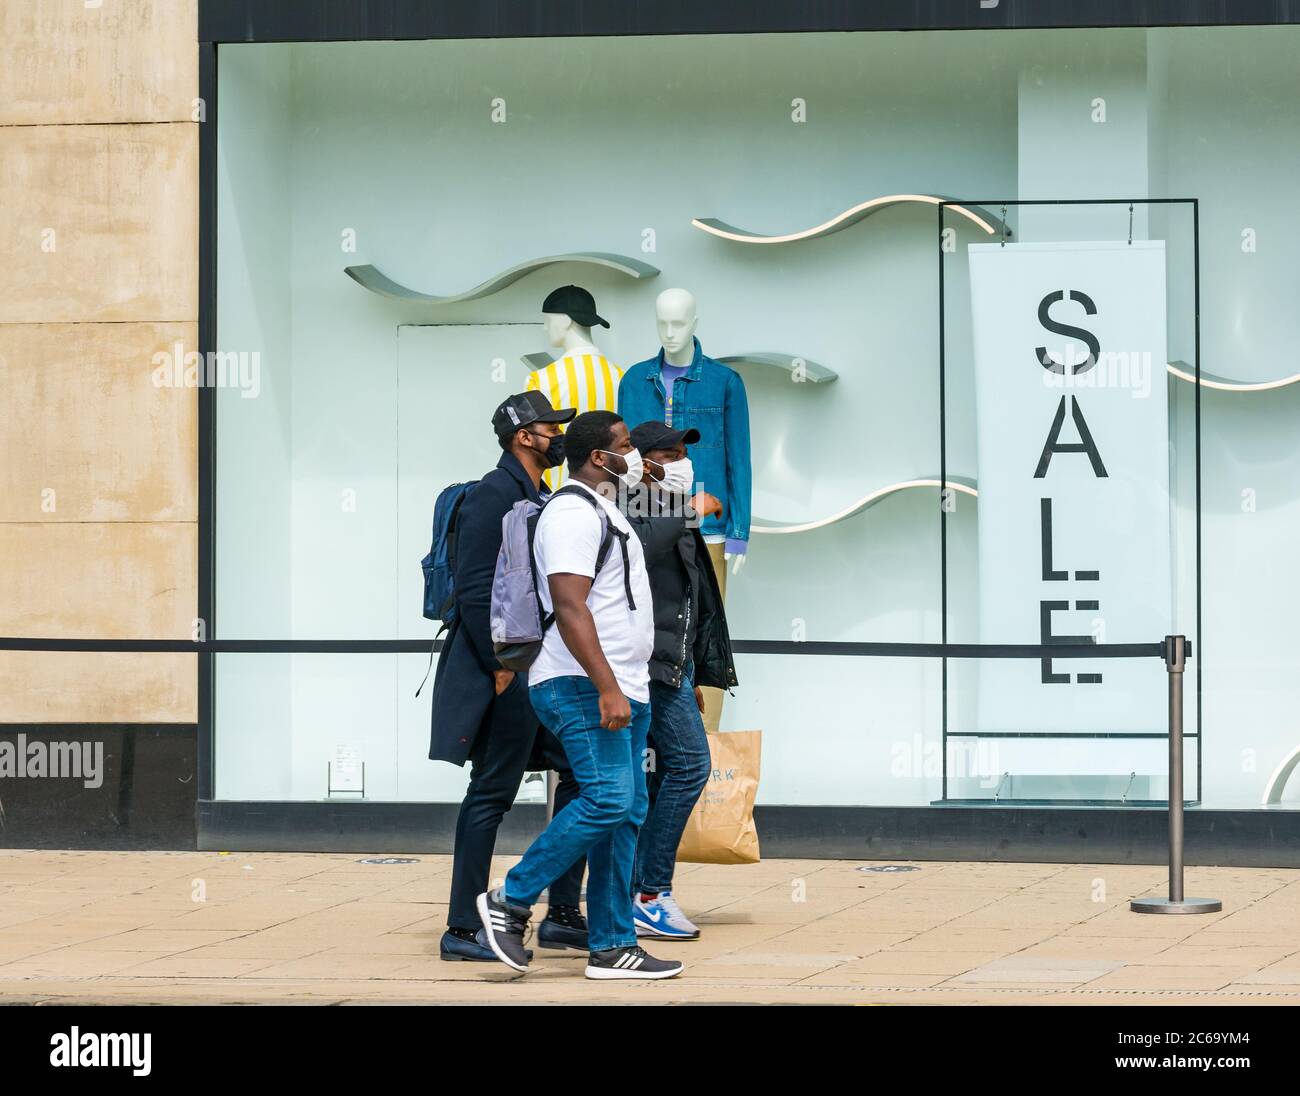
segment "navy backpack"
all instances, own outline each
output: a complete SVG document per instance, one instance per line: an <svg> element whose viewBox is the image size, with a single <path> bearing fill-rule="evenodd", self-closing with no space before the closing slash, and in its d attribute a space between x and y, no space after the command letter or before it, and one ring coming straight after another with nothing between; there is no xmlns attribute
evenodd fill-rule
<svg viewBox="0 0 1300 1096"><path fill-rule="evenodd" d="M455 621L454 576L456 545L456 519L464 497L477 481L469 481L449 485L437 496L434 511L430 552L421 560L424 582L423 617L442 621L445 629Z"/></svg>

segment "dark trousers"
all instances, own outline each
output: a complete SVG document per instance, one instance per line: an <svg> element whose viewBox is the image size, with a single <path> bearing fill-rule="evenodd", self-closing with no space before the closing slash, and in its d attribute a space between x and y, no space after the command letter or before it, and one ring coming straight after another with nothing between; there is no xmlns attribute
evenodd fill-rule
<svg viewBox="0 0 1300 1096"><path fill-rule="evenodd" d="M650 681L651 719L649 738L654 763L646 778L650 809L639 835L632 882L635 892L657 892L672 889L677 850L692 812L707 783L711 769L711 752L707 733L694 696L693 667L688 667L679 688L655 680Z"/></svg>
<svg viewBox="0 0 1300 1096"><path fill-rule="evenodd" d="M525 772L553 768L559 776L555 799L555 814L579 797L579 788L558 739L538 723L523 682L517 677L502 695L495 698L487 723L476 737L470 756L471 778L457 820L448 922L448 927L476 930L482 926L475 904L478 895L488 889L489 874L498 828L506 811L510 810ZM586 863L583 857L549 886L549 903L578 907Z"/></svg>

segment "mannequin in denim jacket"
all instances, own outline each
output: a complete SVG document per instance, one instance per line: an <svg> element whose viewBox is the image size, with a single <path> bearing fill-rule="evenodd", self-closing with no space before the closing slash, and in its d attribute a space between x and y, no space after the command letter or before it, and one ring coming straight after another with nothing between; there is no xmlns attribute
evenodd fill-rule
<svg viewBox="0 0 1300 1096"><path fill-rule="evenodd" d="M697 301L686 289L672 288L662 292L656 299L656 320L665 364L678 368L688 367L693 361L695 349L695 332L698 325ZM739 573L745 561L747 542L727 540L725 559L730 562L733 575Z"/></svg>

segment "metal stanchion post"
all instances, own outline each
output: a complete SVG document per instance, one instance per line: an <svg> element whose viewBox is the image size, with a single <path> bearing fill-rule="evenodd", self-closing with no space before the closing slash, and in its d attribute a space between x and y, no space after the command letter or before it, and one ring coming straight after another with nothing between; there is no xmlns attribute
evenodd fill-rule
<svg viewBox="0 0 1300 1096"><path fill-rule="evenodd" d="M1184 896L1183 861L1184 845L1183 736L1183 681L1187 648L1186 636L1165 636L1164 655L1168 677L1169 714L1168 737L1169 741L1168 816L1169 842L1169 896L1165 898L1134 898L1129 906L1133 912L1156 914L1195 914L1216 912L1222 909L1222 900L1205 898L1188 898Z"/></svg>
<svg viewBox="0 0 1300 1096"><path fill-rule="evenodd" d="M558 775L554 769L548 769L545 773L546 795L546 824L549 825L554 816L556 790L558 786ZM548 904L550 900L549 886L542 892Z"/></svg>

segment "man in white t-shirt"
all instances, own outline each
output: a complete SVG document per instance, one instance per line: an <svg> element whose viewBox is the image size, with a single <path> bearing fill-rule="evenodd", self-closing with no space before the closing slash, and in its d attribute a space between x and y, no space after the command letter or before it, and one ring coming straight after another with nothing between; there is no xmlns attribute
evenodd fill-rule
<svg viewBox="0 0 1300 1096"><path fill-rule="evenodd" d="M587 909L589 952L587 978L669 978L682 972L682 963L654 959L636 944L631 883L639 826L645 819L648 801L644 763L650 718L648 663L653 650L653 607L641 544L615 503L618 489L637 485L642 463L623 420L611 411L594 411L577 416L567 428L564 445L571 480L545 504L536 524L533 564L543 611L555 618L529 671L529 696L540 721L561 740L581 795L560 811L506 877L503 886L479 895L477 904L490 946L500 960L517 971L529 969L523 942L532 907L544 889L584 854L588 862Z"/></svg>

